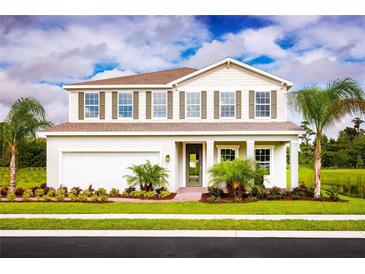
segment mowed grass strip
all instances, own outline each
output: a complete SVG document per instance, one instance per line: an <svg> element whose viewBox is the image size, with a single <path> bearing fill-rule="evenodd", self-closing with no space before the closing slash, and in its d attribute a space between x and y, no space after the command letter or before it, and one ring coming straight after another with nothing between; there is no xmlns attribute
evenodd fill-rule
<svg viewBox="0 0 365 274"><path fill-rule="evenodd" d="M181 220L157 219L153 220L139 219L129 220L131 219L103 219L95 220L73 219L1 219L0 226L0 230L93 230L295 230L348 231L365 231L365 221L316 221L294 220L267 221L263 220Z"/></svg>
<svg viewBox="0 0 365 274"><path fill-rule="evenodd" d="M44 167L31 167L27 168L21 168L17 169L17 173L16 177L17 183L17 187L20 187L25 188L39 186L44 183L46 182L46 168ZM9 168L5 167L0 167L0 186L9 186L10 178L10 173Z"/></svg>
<svg viewBox="0 0 365 274"><path fill-rule="evenodd" d="M280 214L278 215L287 214L365 214L365 199L351 198L343 196L349 202L330 202L308 201L262 201L238 204L234 203L214 204L195 202L169 202L165 203L159 202L155 202L151 203L145 202L136 203L132 202L116 202L99 204L95 203L63 202L0 202L0 214L56 214L78 214L123 213L130 213L179 214Z"/></svg>

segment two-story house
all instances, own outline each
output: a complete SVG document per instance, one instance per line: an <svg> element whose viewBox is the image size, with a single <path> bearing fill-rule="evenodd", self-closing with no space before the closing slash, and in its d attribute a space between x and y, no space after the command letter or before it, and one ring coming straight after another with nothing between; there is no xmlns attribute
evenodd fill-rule
<svg viewBox="0 0 365 274"><path fill-rule="evenodd" d="M148 160L166 167L169 171L169 184L172 191L189 186L208 186L209 178L207 171L214 163L223 160L231 160L238 157L255 159L269 171L267 187L276 186L286 188L286 147L290 145L290 180L292 188L298 184L298 136L303 133L301 128L287 120L286 93L293 84L289 81L231 58L226 58L213 64L200 69L182 68L72 84L63 86L69 95L69 122L47 129L47 184L53 187L66 186L70 187L77 186L85 188L91 183L94 187L123 188L127 186L124 175L131 173L128 169L131 165L143 163Z"/></svg>

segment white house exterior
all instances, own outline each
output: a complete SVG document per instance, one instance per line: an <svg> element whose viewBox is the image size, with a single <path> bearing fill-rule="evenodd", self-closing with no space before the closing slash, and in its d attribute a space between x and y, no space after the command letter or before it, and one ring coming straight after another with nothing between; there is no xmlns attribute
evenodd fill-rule
<svg viewBox="0 0 365 274"><path fill-rule="evenodd" d="M209 180L207 170L217 161L238 157L255 159L269 169L267 187L286 187L286 147L290 144L290 177L291 187L298 185L298 136L303 133L301 128L287 120L287 108L285 96L292 83L286 80L230 58L227 58L201 69L185 68L65 85L69 95L69 122L47 129L47 184L53 187L66 186L70 187L77 186L84 188L91 184L95 187L116 188L122 189L127 185L123 176L131 173L126 167L143 163L148 160L166 167L169 171L169 182L170 190L175 191L181 187L208 186Z"/></svg>

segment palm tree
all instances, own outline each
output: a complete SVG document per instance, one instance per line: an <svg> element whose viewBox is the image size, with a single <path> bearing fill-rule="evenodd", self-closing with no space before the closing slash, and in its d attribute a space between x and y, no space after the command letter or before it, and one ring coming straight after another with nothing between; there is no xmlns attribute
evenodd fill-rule
<svg viewBox="0 0 365 274"><path fill-rule="evenodd" d="M302 114L303 118L311 124L315 129L315 149L314 153L315 159L314 163L315 183L315 192L314 196L319 199L320 195L321 181L320 179L321 159L321 136L326 129L332 126L346 115L352 115L365 112L365 99L363 90L358 83L350 78L345 78L329 82L326 88L323 88L315 86L305 88L288 94L288 101L290 106L296 111Z"/></svg>
<svg viewBox="0 0 365 274"><path fill-rule="evenodd" d="M11 191L15 191L16 185L16 165L17 145L23 140L30 137L35 137L38 130L51 125L51 123L46 120L46 114L44 109L40 102L33 98L20 98L13 104L3 125L3 134L5 142L9 149L11 155L10 164L10 187Z"/></svg>
<svg viewBox="0 0 365 274"><path fill-rule="evenodd" d="M245 160L241 158L237 158L232 161L222 161L213 165L208 171L210 175L211 183L212 186L219 187L224 183L226 183L228 188L232 194L236 196L246 191L250 191L255 184L256 183L262 183L261 180L266 173L267 175L267 170L258 166L254 160Z"/></svg>
<svg viewBox="0 0 365 274"><path fill-rule="evenodd" d="M360 127L363 122L364 124L364 121L358 117L354 118L352 121L354 124L354 128L356 129L357 133L360 133Z"/></svg>
<svg viewBox="0 0 365 274"><path fill-rule="evenodd" d="M157 164L152 165L150 161L147 160L145 164L137 165L133 165L127 169L132 171L134 175L127 175L123 176L126 178L128 184L134 186L139 185L141 190L149 191L153 191L155 187L165 187L168 183L167 179L168 177L168 173L167 169Z"/></svg>

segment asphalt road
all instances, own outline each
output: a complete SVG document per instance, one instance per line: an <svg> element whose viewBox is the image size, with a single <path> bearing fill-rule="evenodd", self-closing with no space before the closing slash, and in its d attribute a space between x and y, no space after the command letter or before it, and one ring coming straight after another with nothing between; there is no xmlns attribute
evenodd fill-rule
<svg viewBox="0 0 365 274"><path fill-rule="evenodd" d="M338 239L282 238L178 238L110 237L28 237L6 237L0 239L0 251L1 257L67 257L107 257L111 258L130 257L198 257L202 258L211 257L282 257L286 258L299 257L365 257L365 239Z"/></svg>

